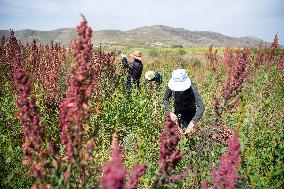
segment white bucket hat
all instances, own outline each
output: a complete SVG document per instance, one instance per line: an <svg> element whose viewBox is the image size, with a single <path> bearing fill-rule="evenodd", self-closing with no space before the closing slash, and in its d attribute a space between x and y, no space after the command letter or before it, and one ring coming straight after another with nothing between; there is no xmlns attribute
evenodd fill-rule
<svg viewBox="0 0 284 189"><path fill-rule="evenodd" d="M184 91L191 87L191 81L188 77L186 71L183 69L176 69L178 70L173 70L171 79L169 80L168 85L169 88L174 91Z"/></svg>
<svg viewBox="0 0 284 189"><path fill-rule="evenodd" d="M145 78L150 81L151 80L155 77L155 71L147 71L145 74Z"/></svg>

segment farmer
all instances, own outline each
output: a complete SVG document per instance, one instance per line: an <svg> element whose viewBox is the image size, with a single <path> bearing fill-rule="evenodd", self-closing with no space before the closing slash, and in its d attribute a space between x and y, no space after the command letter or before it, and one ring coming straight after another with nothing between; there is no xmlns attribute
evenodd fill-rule
<svg viewBox="0 0 284 189"><path fill-rule="evenodd" d="M122 61L123 66L127 68L128 70L127 82L127 86L126 87L128 92L131 92L133 88L132 83L135 84L140 90L140 80L143 69L142 59L141 54L141 52L135 50L131 55L129 56L133 58L133 62L131 63L128 62L126 57L127 56L122 53L121 55Z"/></svg>
<svg viewBox="0 0 284 189"><path fill-rule="evenodd" d="M162 83L162 78L161 74L156 71L150 70L152 71L148 71L145 73L145 77L146 79L149 83L151 82L155 82L157 86L160 86Z"/></svg>
<svg viewBox="0 0 284 189"><path fill-rule="evenodd" d="M169 81L164 96L164 105L167 111L170 112L171 117L177 119L179 123L181 128L185 130L184 134L194 132L195 128L194 128L199 119L202 117L204 110L203 102L196 86L191 81L188 77L186 71L183 69L176 69L178 70L173 70L171 79ZM173 114L171 109L169 100L172 95L174 98L174 112ZM197 105L197 111L195 110Z"/></svg>

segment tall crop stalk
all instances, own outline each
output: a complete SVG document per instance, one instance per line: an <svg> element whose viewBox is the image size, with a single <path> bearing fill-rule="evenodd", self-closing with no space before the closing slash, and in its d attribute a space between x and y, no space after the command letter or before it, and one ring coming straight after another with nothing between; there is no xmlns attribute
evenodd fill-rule
<svg viewBox="0 0 284 189"><path fill-rule="evenodd" d="M112 148L112 161L104 166L103 175L100 182L100 187L103 189L136 189L138 186L139 182L139 178L143 175L147 168L147 166L143 164L143 165L136 164L133 168L133 169L132 173L127 173L127 171L123 164L121 151L118 144L117 139L115 135L113 135Z"/></svg>

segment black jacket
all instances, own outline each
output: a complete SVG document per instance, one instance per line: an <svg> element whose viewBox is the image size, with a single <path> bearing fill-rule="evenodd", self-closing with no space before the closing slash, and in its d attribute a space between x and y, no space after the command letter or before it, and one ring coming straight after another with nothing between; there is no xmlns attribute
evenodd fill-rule
<svg viewBox="0 0 284 189"><path fill-rule="evenodd" d="M143 69L143 65L141 61L136 59L131 63L128 63L127 59L125 57L123 58L122 59L122 63L124 67L128 68L128 74L132 79L136 81L139 80L140 80Z"/></svg>
<svg viewBox="0 0 284 189"><path fill-rule="evenodd" d="M167 111L171 112L172 111L169 100L173 93L174 99L174 103L175 111L178 112L185 112L194 111L196 108L197 105L197 111L194 117L193 118L194 121L198 121L202 116L204 111L204 106L200 95L196 86L192 83L190 88L185 91L181 92L176 91L172 91L169 87L167 87L164 95L164 105L167 110Z"/></svg>

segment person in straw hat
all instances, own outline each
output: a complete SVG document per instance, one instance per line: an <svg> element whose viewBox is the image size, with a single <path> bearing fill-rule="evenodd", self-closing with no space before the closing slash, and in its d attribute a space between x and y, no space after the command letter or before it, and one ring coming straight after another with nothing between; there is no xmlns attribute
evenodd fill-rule
<svg viewBox="0 0 284 189"><path fill-rule="evenodd" d="M162 83L162 78L161 74L156 71L150 70L151 71L147 71L145 74L145 77L148 82L155 82L157 86L160 86Z"/></svg>
<svg viewBox="0 0 284 189"><path fill-rule="evenodd" d="M134 83L140 90L140 79L142 74L143 68L141 52L140 52L136 50L129 56L133 58L133 62L132 63L128 63L128 61L126 57L126 55L122 54L121 53L122 63L124 66L124 67L128 68L127 85L126 87L128 92L131 92L133 88L132 83Z"/></svg>
<svg viewBox="0 0 284 189"><path fill-rule="evenodd" d="M178 120L181 128L185 130L184 134L194 132L195 128L194 127L199 120L202 116L204 111L204 106L200 95L197 88L187 75L186 71L183 69L176 69L178 70L173 70L171 79L169 80L164 96L164 105L167 111L170 112L170 115L173 120ZM172 95L174 98L174 112L173 114L171 109L169 100ZM195 110L197 105L197 111Z"/></svg>

